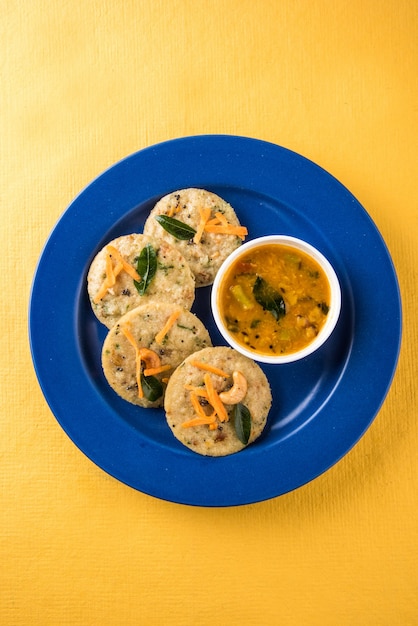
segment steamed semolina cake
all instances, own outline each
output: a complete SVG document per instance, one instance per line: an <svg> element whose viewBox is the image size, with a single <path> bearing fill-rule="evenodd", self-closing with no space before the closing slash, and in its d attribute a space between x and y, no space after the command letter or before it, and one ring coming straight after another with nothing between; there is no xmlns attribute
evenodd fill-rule
<svg viewBox="0 0 418 626"><path fill-rule="evenodd" d="M188 188L173 192L160 199L150 213L144 225L144 234L154 237L162 238L179 250L188 262L195 277L196 287L211 285L220 266L227 256L239 246L247 233L247 229L240 224L236 214L231 205L214 193L199 188Z"/></svg>
<svg viewBox="0 0 418 626"><path fill-rule="evenodd" d="M189 266L180 252L163 240L156 240L142 234L129 234L114 239L101 249L92 262L87 277L87 288L93 311L98 319L110 329L123 314L150 300L160 297L167 301L180 305L189 310L194 302L195 292L194 278Z"/></svg>
<svg viewBox="0 0 418 626"><path fill-rule="evenodd" d="M257 439L264 429L272 400L271 391L267 378L258 364L229 347L208 347L187 357L172 375L167 386L164 404L167 422L175 437L182 443L196 453L209 456L225 456L239 451Z"/></svg>
<svg viewBox="0 0 418 626"><path fill-rule="evenodd" d="M107 334L102 349L102 365L104 374L109 384L117 394L130 403L146 408L162 406L167 381L175 369L187 356L212 344L208 332L201 321L192 313L177 305L150 301L148 304L142 305L122 316Z"/></svg>

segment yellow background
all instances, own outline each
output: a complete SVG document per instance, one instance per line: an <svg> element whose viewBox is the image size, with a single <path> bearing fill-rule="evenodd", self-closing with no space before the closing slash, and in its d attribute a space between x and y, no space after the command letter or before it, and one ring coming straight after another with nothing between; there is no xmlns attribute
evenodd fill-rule
<svg viewBox="0 0 418 626"><path fill-rule="evenodd" d="M415 0L35 0L2 0L0 11L1 85L0 97L1 323L4 349L0 360L1 388L0 624L7 626L253 625L258 626L406 626L418 625L417 378L418 215L417 192L418 85L418 6ZM271 141L303 154L328 170L346 185L366 208L386 240L398 273L404 306L404 337L399 366L387 399L366 435L345 458L320 478L294 492L261 504L225 509L194 508L161 501L124 486L93 465L66 437L45 403L32 368L27 335L27 307L32 276L45 239L73 197L106 167L140 148L175 137L206 133L240 134Z"/></svg>

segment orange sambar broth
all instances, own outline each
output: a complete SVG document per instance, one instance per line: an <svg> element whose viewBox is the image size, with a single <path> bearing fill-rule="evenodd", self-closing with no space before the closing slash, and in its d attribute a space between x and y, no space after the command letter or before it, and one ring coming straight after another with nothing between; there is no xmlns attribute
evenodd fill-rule
<svg viewBox="0 0 418 626"><path fill-rule="evenodd" d="M218 305L225 324L238 343L255 352L266 355L289 354L303 349L316 337L325 322L330 302L330 288L328 280L320 265L308 255L298 249L283 244L267 244L251 250L232 265L221 283L218 299ZM255 299L253 289L257 276L261 277L277 292L282 296L285 304L285 315L278 320Z"/></svg>

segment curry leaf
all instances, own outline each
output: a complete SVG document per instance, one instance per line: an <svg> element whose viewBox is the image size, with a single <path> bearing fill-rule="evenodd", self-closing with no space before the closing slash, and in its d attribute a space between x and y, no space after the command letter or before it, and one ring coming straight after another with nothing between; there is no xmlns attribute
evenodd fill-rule
<svg viewBox="0 0 418 626"><path fill-rule="evenodd" d="M241 403L233 405L232 417L233 416L235 430L238 438L245 445L247 445L251 434L251 414L249 410L246 406Z"/></svg>
<svg viewBox="0 0 418 626"><path fill-rule="evenodd" d="M177 239L182 240L189 240L196 234L196 230L187 224L181 221L166 215L157 215L155 218L162 227L170 234Z"/></svg>
<svg viewBox="0 0 418 626"><path fill-rule="evenodd" d="M151 402L158 400L163 394L163 387L160 381L156 377L152 376L145 376L141 373L141 385L145 398Z"/></svg>
<svg viewBox="0 0 418 626"><path fill-rule="evenodd" d="M137 261L137 271L142 280L138 281L134 280L134 284L140 295L144 295L145 292L155 275L157 267L157 255L155 250L151 244L147 244L142 250Z"/></svg>
<svg viewBox="0 0 418 626"><path fill-rule="evenodd" d="M267 281L258 275L253 287L253 293L256 300L263 308L271 313L276 320L278 320L286 314L285 302L281 294L274 289Z"/></svg>

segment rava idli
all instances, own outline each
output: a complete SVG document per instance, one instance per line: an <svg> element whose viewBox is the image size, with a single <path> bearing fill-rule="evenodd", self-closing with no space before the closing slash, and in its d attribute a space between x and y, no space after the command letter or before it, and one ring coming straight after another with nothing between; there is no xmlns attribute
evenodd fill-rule
<svg viewBox="0 0 418 626"><path fill-rule="evenodd" d="M167 422L175 437L183 444L196 453L209 456L224 456L240 451L259 437L264 429L272 401L271 391L267 378L258 364L229 347L220 346L205 348L187 357L176 369L168 382L164 404Z"/></svg>
<svg viewBox="0 0 418 626"><path fill-rule="evenodd" d="M211 285L220 266L227 256L240 245L247 234L247 227L241 226L235 211L230 204L214 193L201 188L188 188L172 192L159 200L151 211L144 225L144 234L157 238L161 238L177 248L189 264L196 281L196 287Z"/></svg>
<svg viewBox="0 0 418 626"><path fill-rule="evenodd" d="M107 334L102 349L102 366L105 377L114 391L125 400L133 404L146 408L162 406L167 383L175 368L190 354L212 345L208 332L200 319L192 313L177 305L149 301L146 305L142 305L122 316Z"/></svg>
<svg viewBox="0 0 418 626"><path fill-rule="evenodd" d="M138 306L159 298L179 305L189 310L194 302L195 294L195 282L190 268L180 251L165 241L134 233L122 236L112 240L99 251L91 263L87 278L87 287L92 309L96 316L107 328L111 328L124 314Z"/></svg>

